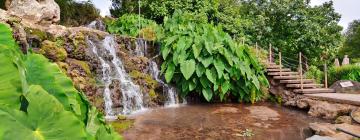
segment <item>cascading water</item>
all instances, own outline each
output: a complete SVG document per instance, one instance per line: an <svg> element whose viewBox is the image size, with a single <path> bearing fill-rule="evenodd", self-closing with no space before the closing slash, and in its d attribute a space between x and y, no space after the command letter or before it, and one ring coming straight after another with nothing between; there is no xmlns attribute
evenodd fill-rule
<svg viewBox="0 0 360 140"><path fill-rule="evenodd" d="M104 92L105 108L106 115L109 117L119 114L129 114L135 111L140 110L144 108L143 103L143 96L140 89L139 85L134 84L129 76L126 72L124 66L122 62L116 54L116 48L117 44L115 40L114 36L108 35L110 36L106 36L104 40L97 44L90 40L87 40L92 48L93 53L98 57L101 63L103 73L102 74L102 82L104 82L105 86ZM114 111L112 106L113 104L111 97L113 94L110 89L110 84L114 83L114 80L118 80L120 89L122 94L122 108L121 112ZM110 61L105 58L109 58L110 55L111 59ZM105 49L102 52L101 49Z"/></svg>
<svg viewBox="0 0 360 140"><path fill-rule="evenodd" d="M158 66L156 62L151 59L151 60L149 63L149 72L150 74L156 81L162 85L163 89L167 96L167 101L165 102L165 106L173 106L179 104L178 95L176 90L177 89L165 83L160 77L160 71ZM136 41L136 46L134 51L133 49L133 53L137 56L146 56L148 46L147 45L147 41L143 39L138 38Z"/></svg>

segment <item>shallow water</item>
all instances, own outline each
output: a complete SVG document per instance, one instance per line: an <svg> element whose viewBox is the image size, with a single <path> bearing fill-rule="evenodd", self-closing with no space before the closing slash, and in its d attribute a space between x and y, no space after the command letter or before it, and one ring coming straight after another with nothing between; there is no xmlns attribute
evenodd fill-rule
<svg viewBox="0 0 360 140"><path fill-rule="evenodd" d="M123 133L124 138L128 140L174 140L178 139L185 140L201 139L218 140L227 140L231 139L248 140L303 140L306 138L311 136L311 132L308 127L309 122L322 121L317 119L308 117L303 111L294 110L267 103L263 103L250 106L251 105L232 104L218 104L212 105L208 104L204 105L188 105L171 108L160 108L151 110L130 116L130 118L135 119L134 126ZM246 137L242 136L243 132L246 129L251 130L254 135L250 137Z"/></svg>

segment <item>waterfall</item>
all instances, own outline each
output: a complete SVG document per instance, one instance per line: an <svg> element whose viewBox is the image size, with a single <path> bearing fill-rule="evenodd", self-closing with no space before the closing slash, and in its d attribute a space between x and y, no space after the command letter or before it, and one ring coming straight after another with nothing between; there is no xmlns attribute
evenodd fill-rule
<svg viewBox="0 0 360 140"><path fill-rule="evenodd" d="M106 31L106 27L105 23L101 20L95 20L91 22L91 23L86 26L86 27L102 31Z"/></svg>
<svg viewBox="0 0 360 140"><path fill-rule="evenodd" d="M149 72L152 77L159 83L162 85L163 89L167 96L167 101L165 102L165 106L173 106L179 103L178 96L176 89L176 88L169 85L164 82L160 77L160 70L157 64L154 60L150 60L149 65ZM148 46L147 45L147 41L143 39L137 39L136 42L135 50L133 51L136 56L146 56Z"/></svg>
<svg viewBox="0 0 360 140"><path fill-rule="evenodd" d="M106 38L100 42L102 43L95 44L92 40L87 40L92 48L93 53L98 57L101 63L103 73L102 74L102 82L104 82L105 86L104 92L105 108L106 115L109 117L119 114L129 114L135 111L140 110L144 108L143 103L143 96L139 86L133 83L130 77L126 72L123 64L119 57L116 54L116 48L117 44L114 37L110 35L105 37ZM111 92L110 88L110 84L114 82L114 80L118 80L122 96L121 98L122 108L121 112L114 111L112 106L113 104L111 97L114 93ZM111 60L106 61L109 56Z"/></svg>

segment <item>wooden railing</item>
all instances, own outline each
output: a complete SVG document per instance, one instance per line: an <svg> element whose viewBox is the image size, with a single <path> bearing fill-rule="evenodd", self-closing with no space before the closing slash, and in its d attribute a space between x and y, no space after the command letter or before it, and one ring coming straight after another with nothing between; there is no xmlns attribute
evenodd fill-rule
<svg viewBox="0 0 360 140"><path fill-rule="evenodd" d="M270 43L268 53L268 63L276 63L277 60L278 62L280 67L279 68L280 72L280 76L283 76L282 72L283 66L289 66L289 68L292 68L297 67L300 77L300 83L301 89L304 89L304 75L307 71L309 67L307 61L308 63L308 60L300 51L298 55L298 60L296 60L282 56L282 52L281 51L275 52L273 47ZM327 64L324 64L324 84L325 88L328 88L328 79ZM256 45L256 50L257 56L259 51L258 50L259 48L257 42ZM286 60L290 60L293 62L284 61Z"/></svg>

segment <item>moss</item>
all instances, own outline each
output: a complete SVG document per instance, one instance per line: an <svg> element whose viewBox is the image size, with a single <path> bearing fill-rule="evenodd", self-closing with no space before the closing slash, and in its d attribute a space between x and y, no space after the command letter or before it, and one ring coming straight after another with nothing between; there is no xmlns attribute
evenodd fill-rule
<svg viewBox="0 0 360 140"><path fill-rule="evenodd" d="M157 98L157 95L154 89L150 89L149 94L149 96L152 100Z"/></svg>
<svg viewBox="0 0 360 140"><path fill-rule="evenodd" d="M144 81L150 88L151 89L153 89L157 87L158 83L157 81L152 78L149 74L141 73L140 71L134 70L132 71L131 71L129 75L134 79L140 79Z"/></svg>
<svg viewBox="0 0 360 140"><path fill-rule="evenodd" d="M139 34L139 38L140 37L146 40L151 41L155 41L156 39L156 33L154 29L155 27L150 26L145 28L144 28L140 30Z"/></svg>
<svg viewBox="0 0 360 140"><path fill-rule="evenodd" d="M126 130L132 127L134 123L134 120L121 120L119 121L111 122L110 124L117 132L122 133Z"/></svg>
<svg viewBox="0 0 360 140"><path fill-rule="evenodd" d="M44 55L50 59L54 61L62 61L66 59L67 57L67 53L65 49L60 46L57 46L55 42L50 42L52 41L45 40L45 41L41 43L41 48L39 52Z"/></svg>
<svg viewBox="0 0 360 140"><path fill-rule="evenodd" d="M68 69L69 69L69 65L67 63L61 62L57 62L56 64L58 65L63 72L64 73L66 74Z"/></svg>
<svg viewBox="0 0 360 140"><path fill-rule="evenodd" d="M128 118L126 116L122 115L118 115L117 118L119 120L126 120Z"/></svg>
<svg viewBox="0 0 360 140"><path fill-rule="evenodd" d="M38 39L40 39L42 41L47 39L48 37L47 33L43 31L42 31L39 29L25 28L25 32L28 34L38 37Z"/></svg>
<svg viewBox="0 0 360 140"><path fill-rule="evenodd" d="M73 44L75 47L76 48L77 48L81 45L85 45L86 47L85 36L82 32L80 32L76 34L73 38Z"/></svg>
<svg viewBox="0 0 360 140"><path fill-rule="evenodd" d="M85 73L89 76L91 76L91 71L89 66L87 62L73 59L72 62L76 65L80 67L81 67L81 69L85 71Z"/></svg>

